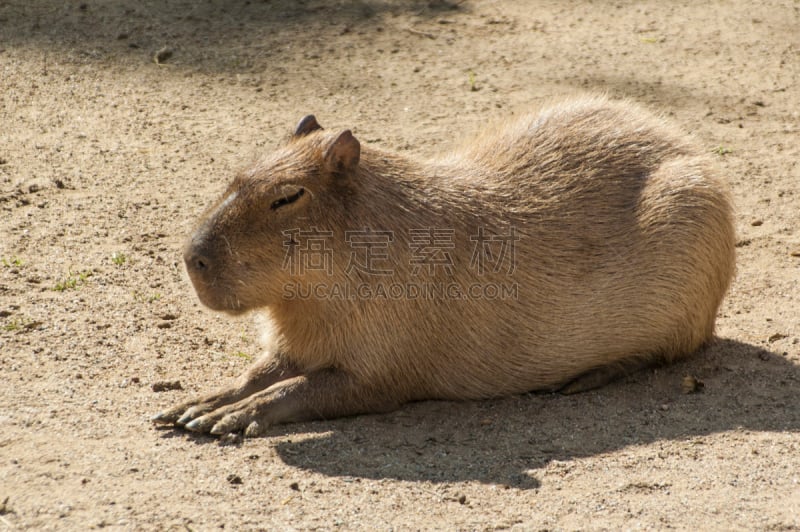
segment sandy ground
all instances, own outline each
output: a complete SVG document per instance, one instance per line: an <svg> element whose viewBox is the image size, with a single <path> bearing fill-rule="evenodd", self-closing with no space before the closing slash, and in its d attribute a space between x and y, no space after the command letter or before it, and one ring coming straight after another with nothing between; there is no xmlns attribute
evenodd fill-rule
<svg viewBox="0 0 800 532"><path fill-rule="evenodd" d="M800 104L800 3L795 1L641 2L342 1L10 0L0 7L0 530L113 528L136 530L193 529L609 529L800 530ZM422 156L448 148L489 120L502 120L559 94L604 90L615 97L630 97L668 115L711 151L733 186L737 206L738 276L718 318L719 343L683 364L637 374L600 390L574 396L530 395L485 402L412 404L392 414L277 427L266 436L231 445L150 424L149 416L177 401L210 389L241 372L259 350L252 321L219 316L200 307L180 263L180 246L198 214L223 188L233 169L280 142L300 117L313 111L325 126L352 128L362 142ZM686 375L704 381L704 393L683 394L681 383ZM183 389L154 392L153 383L179 379Z"/></svg>

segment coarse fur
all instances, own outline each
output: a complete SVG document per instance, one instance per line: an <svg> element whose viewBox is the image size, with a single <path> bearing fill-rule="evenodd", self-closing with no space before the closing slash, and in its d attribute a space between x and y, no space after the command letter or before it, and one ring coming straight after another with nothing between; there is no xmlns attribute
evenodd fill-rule
<svg viewBox="0 0 800 532"><path fill-rule="evenodd" d="M301 121L290 141L237 176L220 200L207 211L186 248L187 267L199 297L210 308L231 313L257 310L267 324L270 345L263 359L234 385L161 414L155 420L185 424L189 429L219 433L296 420L390 410L407 401L426 399L473 399L560 388L581 376L614 368L672 361L690 354L712 339L716 314L734 273L734 230L728 185L715 174L707 157L671 126L631 103L594 96L569 100L487 132L456 152L422 162L359 144L350 132L324 131L311 116ZM372 273L351 267L357 252L351 230L391 236ZM300 237L326 230L325 265L314 268L288 263L293 246L306 246ZM389 284L454 287L455 293L433 297L374 297ZM303 287L333 287L366 287L361 297L330 297L329 293L300 297ZM510 297L491 297L485 287L511 288ZM480 234L495 238L487 248L478 249ZM493 262L480 271L476 262L482 258Z"/></svg>

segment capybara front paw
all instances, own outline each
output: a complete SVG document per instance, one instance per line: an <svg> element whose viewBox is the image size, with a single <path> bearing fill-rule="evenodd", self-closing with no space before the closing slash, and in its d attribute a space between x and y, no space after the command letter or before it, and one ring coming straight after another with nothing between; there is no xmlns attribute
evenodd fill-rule
<svg viewBox="0 0 800 532"><path fill-rule="evenodd" d="M193 399L175 406L159 413L151 418L153 422L161 424L172 424L180 426L185 426L194 420L212 412L220 408L235 402L240 399L242 394L236 388L230 388L232 389L220 391Z"/></svg>

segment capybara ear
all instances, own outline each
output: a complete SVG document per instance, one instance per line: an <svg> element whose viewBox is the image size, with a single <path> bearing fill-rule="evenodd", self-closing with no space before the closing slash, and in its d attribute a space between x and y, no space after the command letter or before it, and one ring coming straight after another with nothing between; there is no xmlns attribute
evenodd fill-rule
<svg viewBox="0 0 800 532"><path fill-rule="evenodd" d="M300 120L295 129L293 135L295 138L304 136L314 131L323 129L318 123L314 115L307 115Z"/></svg>
<svg viewBox="0 0 800 532"><path fill-rule="evenodd" d="M339 134L326 150L323 158L325 167L332 173L343 173L354 170L357 166L360 158L360 142L355 138L350 130L346 130Z"/></svg>

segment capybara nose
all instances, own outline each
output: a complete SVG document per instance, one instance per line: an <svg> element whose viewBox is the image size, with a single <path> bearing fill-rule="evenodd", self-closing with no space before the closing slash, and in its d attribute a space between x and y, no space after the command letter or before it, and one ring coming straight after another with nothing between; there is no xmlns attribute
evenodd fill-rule
<svg viewBox="0 0 800 532"><path fill-rule="evenodd" d="M202 273L208 269L209 269L210 263L207 257L198 254L188 255L185 259L188 268L193 270L198 273Z"/></svg>
<svg viewBox="0 0 800 532"><path fill-rule="evenodd" d="M212 262L208 254L203 252L195 245L189 245L184 253L184 259L186 266L188 272L193 275L207 275L212 267Z"/></svg>

